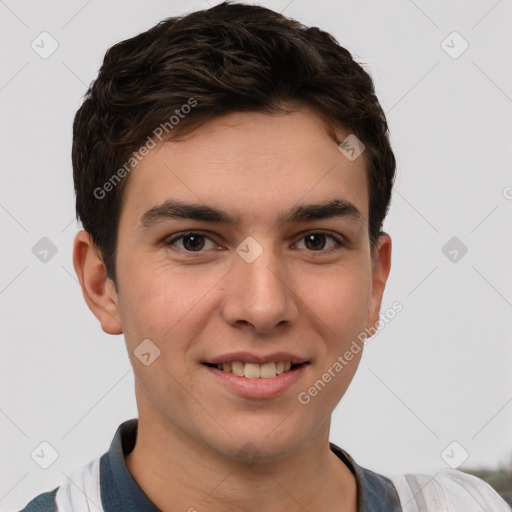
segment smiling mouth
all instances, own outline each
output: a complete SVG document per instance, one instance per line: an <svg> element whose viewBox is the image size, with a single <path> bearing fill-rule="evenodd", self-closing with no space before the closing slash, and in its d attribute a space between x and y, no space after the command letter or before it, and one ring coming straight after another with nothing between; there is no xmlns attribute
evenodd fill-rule
<svg viewBox="0 0 512 512"><path fill-rule="evenodd" d="M250 363L246 363L242 361L234 361L231 363L216 364L212 363L203 363L207 366L229 373L231 373L239 377L243 377L251 379L270 379L282 374L289 372L309 364L308 362L298 364L294 364L289 361L283 361L271 362L263 364Z"/></svg>

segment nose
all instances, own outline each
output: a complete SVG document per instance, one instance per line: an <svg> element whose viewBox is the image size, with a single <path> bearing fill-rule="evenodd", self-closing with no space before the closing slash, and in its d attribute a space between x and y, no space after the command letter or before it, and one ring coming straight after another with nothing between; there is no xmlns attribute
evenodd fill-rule
<svg viewBox="0 0 512 512"><path fill-rule="evenodd" d="M299 316L297 288L294 278L287 269L279 254L268 245L264 247L261 243L262 253L253 261L237 254L231 271L226 277L224 290L225 296L222 303L222 314L224 319L229 325L239 328L249 328L260 334L270 334L278 328L282 330L286 324L291 325L298 321Z"/></svg>

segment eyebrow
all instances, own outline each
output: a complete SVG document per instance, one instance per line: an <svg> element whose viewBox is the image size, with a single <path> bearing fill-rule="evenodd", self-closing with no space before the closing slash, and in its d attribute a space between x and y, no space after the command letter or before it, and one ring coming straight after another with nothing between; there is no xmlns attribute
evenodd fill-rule
<svg viewBox="0 0 512 512"><path fill-rule="evenodd" d="M204 204L194 203L186 203L178 200L170 199L161 204L154 207L144 213L140 220L142 228L148 229L163 221L173 219L184 219L220 223L232 226L242 223L240 216L231 214L219 208ZM312 221L331 218L344 217L361 222L363 218L362 214L352 202L336 198L317 204L303 204L292 207L288 212L281 213L278 217L277 223L287 224L296 223L302 221Z"/></svg>

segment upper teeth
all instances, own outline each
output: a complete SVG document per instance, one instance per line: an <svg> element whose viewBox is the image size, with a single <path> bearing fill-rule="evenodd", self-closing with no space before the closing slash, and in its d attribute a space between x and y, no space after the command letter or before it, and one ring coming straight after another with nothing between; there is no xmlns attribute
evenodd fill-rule
<svg viewBox="0 0 512 512"><path fill-rule="evenodd" d="M241 361L235 361L230 363L217 364L217 368L226 372L230 372L240 377L253 378L272 378L291 369L292 363L280 361L278 362L271 362L263 364L245 363Z"/></svg>

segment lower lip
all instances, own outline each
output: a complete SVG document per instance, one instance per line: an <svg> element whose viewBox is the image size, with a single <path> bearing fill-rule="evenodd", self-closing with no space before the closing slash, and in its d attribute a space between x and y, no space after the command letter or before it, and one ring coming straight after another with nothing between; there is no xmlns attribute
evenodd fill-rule
<svg viewBox="0 0 512 512"><path fill-rule="evenodd" d="M231 391L243 397L250 398L271 398L280 395L297 383L308 365L304 364L293 369L271 378L266 379L262 378L252 378L240 377L232 373L223 371L216 368L204 365L205 368L211 373L214 378L218 380Z"/></svg>

